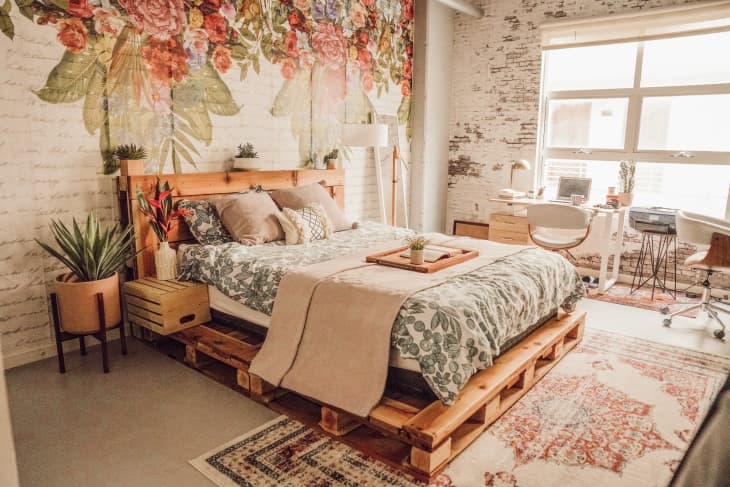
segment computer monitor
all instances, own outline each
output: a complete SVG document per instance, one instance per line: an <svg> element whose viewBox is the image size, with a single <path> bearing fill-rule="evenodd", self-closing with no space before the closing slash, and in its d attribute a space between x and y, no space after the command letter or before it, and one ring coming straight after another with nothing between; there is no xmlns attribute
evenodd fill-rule
<svg viewBox="0 0 730 487"><path fill-rule="evenodd" d="M571 200L571 196L575 194L579 194L584 196L584 201L589 201L592 178L562 177L560 177L559 180L556 200L570 202Z"/></svg>

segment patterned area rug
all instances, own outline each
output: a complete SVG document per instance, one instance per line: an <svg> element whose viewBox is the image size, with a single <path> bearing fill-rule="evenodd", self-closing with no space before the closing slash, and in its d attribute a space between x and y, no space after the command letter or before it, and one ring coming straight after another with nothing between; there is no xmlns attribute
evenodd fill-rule
<svg viewBox="0 0 730 487"><path fill-rule="evenodd" d="M505 486L663 486L668 485L697 429L730 370L730 359L612 334L590 330L580 345L563 359L557 366L454 461L433 485L440 487ZM410 478L296 421L281 417L192 461L192 465L219 486L411 486L420 485Z"/></svg>
<svg viewBox="0 0 730 487"><path fill-rule="evenodd" d="M669 306L670 311L676 311L683 306L700 302L700 297L693 298L687 297L684 292L678 291L676 299L658 289L655 291L653 300L651 294L651 287L643 287L631 295L631 285L623 283L616 283L603 294L598 294L596 289L588 289L588 298L596 300L657 311L660 311L662 307ZM690 317L696 317L698 312L692 312L684 315Z"/></svg>

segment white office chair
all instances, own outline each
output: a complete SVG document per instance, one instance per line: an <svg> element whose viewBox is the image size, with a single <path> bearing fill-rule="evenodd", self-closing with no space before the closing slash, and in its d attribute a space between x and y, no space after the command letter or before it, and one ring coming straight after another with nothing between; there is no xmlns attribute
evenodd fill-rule
<svg viewBox="0 0 730 487"><path fill-rule="evenodd" d="M706 274L702 283L703 289L702 301L698 304L687 307L677 312L669 314L668 306L662 309L662 313L669 315L663 320L664 326L670 327L673 317L698 309L704 311L718 323L721 328L714 330L713 335L719 339L723 339L725 335L725 325L719 318L718 313L730 314L730 309L717 305L720 300L711 296L710 276L715 273L730 272L730 221L685 211L678 211L676 219L678 241L701 245L710 245L709 250L698 252L688 257L684 264L694 270L698 270Z"/></svg>
<svg viewBox="0 0 730 487"><path fill-rule="evenodd" d="M564 251L575 260L569 250L578 246L589 236L591 228L592 213L579 207L562 204L547 203L545 204L531 205L527 207L528 232L533 242L540 247L554 251Z"/></svg>

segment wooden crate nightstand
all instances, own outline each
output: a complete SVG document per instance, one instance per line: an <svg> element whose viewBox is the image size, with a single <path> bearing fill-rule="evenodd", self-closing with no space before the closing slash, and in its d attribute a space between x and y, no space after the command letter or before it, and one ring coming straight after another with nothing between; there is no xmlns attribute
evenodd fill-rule
<svg viewBox="0 0 730 487"><path fill-rule="evenodd" d="M129 322L148 329L162 335L167 335L211 321L207 285L199 283L179 281L163 281L148 277L124 283L124 298Z"/></svg>

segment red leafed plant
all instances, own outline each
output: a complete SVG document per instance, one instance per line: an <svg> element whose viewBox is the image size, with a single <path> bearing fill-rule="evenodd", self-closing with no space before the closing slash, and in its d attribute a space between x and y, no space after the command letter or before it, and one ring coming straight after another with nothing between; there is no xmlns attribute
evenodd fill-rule
<svg viewBox="0 0 730 487"><path fill-rule="evenodd" d="M149 198L137 187L137 198L140 207L140 211L144 214L161 243L168 241L168 236L177 217L183 214L183 209L173 209L173 205L172 190L166 180L163 184L158 177L155 189L155 193L153 198Z"/></svg>

